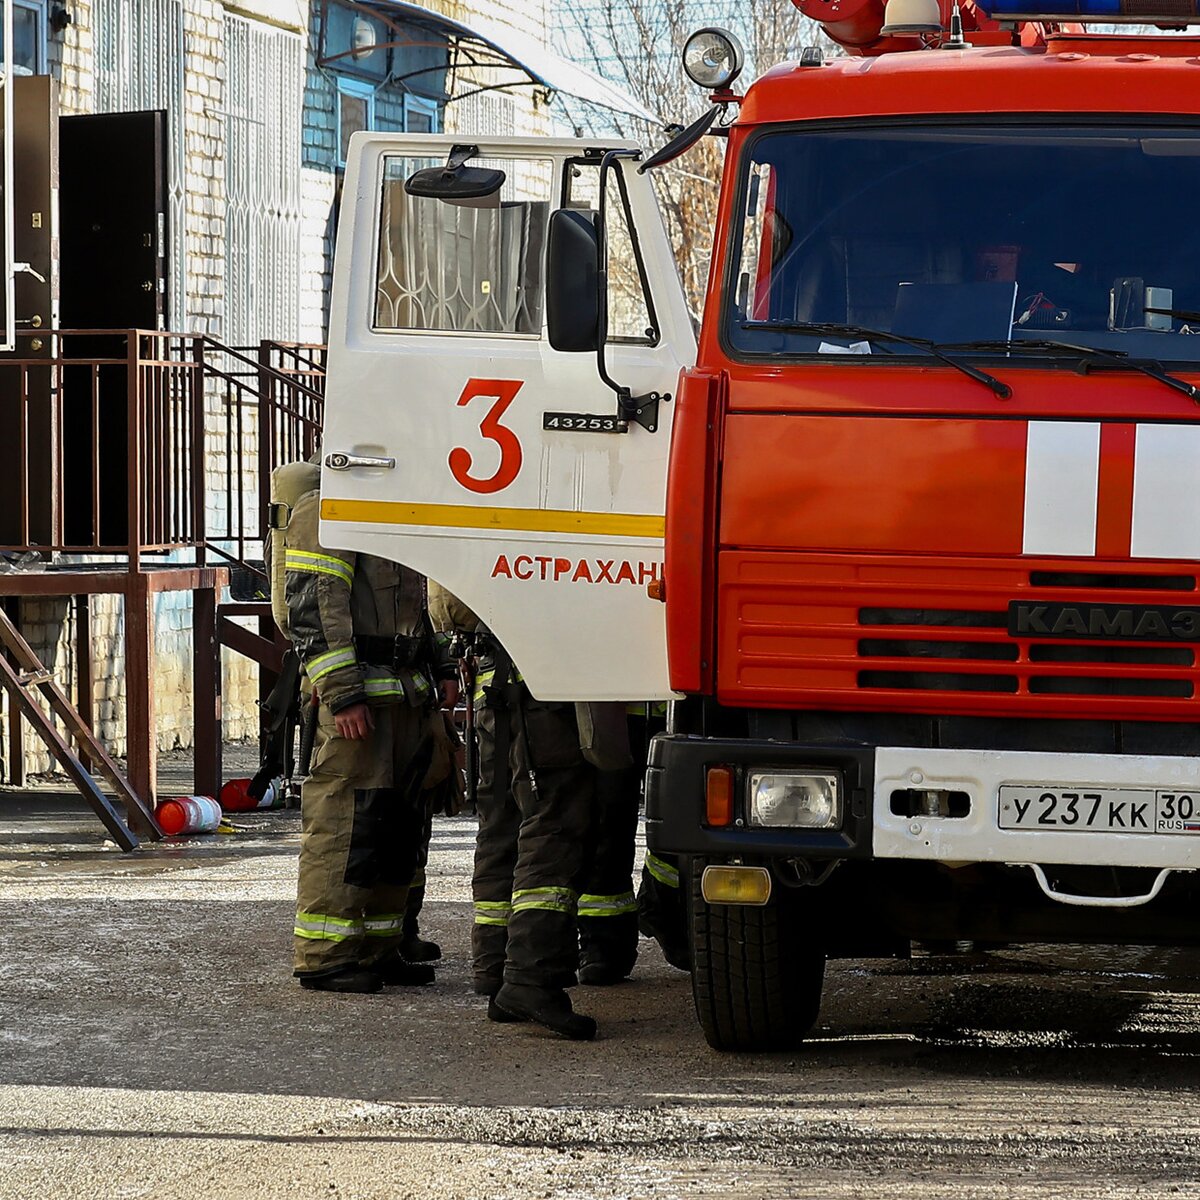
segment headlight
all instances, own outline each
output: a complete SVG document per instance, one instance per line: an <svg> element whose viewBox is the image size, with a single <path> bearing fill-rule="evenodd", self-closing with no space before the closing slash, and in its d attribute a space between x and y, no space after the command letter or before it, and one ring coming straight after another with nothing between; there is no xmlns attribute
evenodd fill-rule
<svg viewBox="0 0 1200 1200"><path fill-rule="evenodd" d="M700 30L690 36L685 44L683 52L683 64L685 72L692 81L706 90L726 88L738 77L744 65L744 53L741 45L733 34L721 28L709 27Z"/></svg>
<svg viewBox="0 0 1200 1200"><path fill-rule="evenodd" d="M841 822L841 779L836 772L751 772L747 784L749 824L759 826L797 827L818 829L838 826Z"/></svg>

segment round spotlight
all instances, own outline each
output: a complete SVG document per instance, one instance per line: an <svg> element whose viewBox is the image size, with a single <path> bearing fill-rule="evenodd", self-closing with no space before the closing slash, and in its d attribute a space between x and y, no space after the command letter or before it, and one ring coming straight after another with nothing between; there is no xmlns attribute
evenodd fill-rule
<svg viewBox="0 0 1200 1200"><path fill-rule="evenodd" d="M738 76L744 67L744 51L736 37L726 30L710 26L693 33L686 41L683 52L683 64L685 72L694 83L707 90L727 88Z"/></svg>
<svg viewBox="0 0 1200 1200"><path fill-rule="evenodd" d="M351 57L356 60L360 60L369 56L377 49L376 31L372 23L361 15L355 18L352 27L352 46Z"/></svg>

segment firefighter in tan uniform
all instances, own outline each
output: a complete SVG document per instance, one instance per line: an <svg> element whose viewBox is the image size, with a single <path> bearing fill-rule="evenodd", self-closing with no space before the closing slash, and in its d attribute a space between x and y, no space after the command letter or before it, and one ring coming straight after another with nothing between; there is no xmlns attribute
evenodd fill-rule
<svg viewBox="0 0 1200 1200"><path fill-rule="evenodd" d="M566 989L575 983L578 964L577 905L588 871L597 814L594 797L594 772L580 749L574 705L536 701L521 681L506 652L465 604L430 581L430 612L439 629L476 634L478 659L475 695L480 767L476 802L479 820L473 879L474 919L472 941L475 991L489 998L488 1017L495 1021L532 1021L574 1040L594 1038L595 1021L573 1011Z"/></svg>
<svg viewBox="0 0 1200 1200"><path fill-rule="evenodd" d="M426 963L409 963L401 954L407 896L417 868L424 813L422 790L432 751L429 717L440 701L454 702L453 664L436 643L426 617L422 576L387 560L323 547L318 540L319 493L313 489L299 498L292 509L283 540L288 630L304 667L306 701L314 690L320 699L312 766L302 792L302 829L295 936L295 974L306 988L343 992L372 992L387 984L432 983L435 970Z"/></svg>
<svg viewBox="0 0 1200 1200"><path fill-rule="evenodd" d="M464 780L458 759L462 744L449 712L443 711L433 714L430 723L433 740L432 760L422 785L424 822L419 843L417 868L409 890L405 911L400 949L402 957L409 962L430 962L442 958L441 946L421 936L419 920L424 903L426 888L426 874L432 831L432 820L435 813L451 816L457 815L465 806Z"/></svg>

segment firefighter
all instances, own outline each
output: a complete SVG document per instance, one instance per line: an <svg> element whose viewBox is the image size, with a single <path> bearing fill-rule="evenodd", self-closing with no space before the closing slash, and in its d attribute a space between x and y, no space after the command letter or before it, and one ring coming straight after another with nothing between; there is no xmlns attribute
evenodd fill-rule
<svg viewBox="0 0 1200 1200"><path fill-rule="evenodd" d="M375 992L385 985L415 985L433 982L433 966L405 961L401 951L406 900L417 869L424 814L421 787L431 759L430 715L440 699L453 704L456 688L449 656L438 651L425 611L422 578L411 570L372 556L326 549L318 540L319 491L310 490L292 506L283 540L288 630L304 668L306 692L319 696L312 767L302 789L302 827L293 971L304 988L340 992Z"/></svg>
<svg viewBox="0 0 1200 1200"><path fill-rule="evenodd" d="M409 888L402 930L401 955L408 962L429 962L438 960L443 956L439 945L420 936L419 917L424 903L426 887L426 872L432 829L432 819L435 812L450 816L456 815L464 806L463 780L458 761L458 752L462 744L447 712L441 711L433 713L430 721L433 751L431 761L422 785L423 824L419 846L417 869Z"/></svg>
<svg viewBox="0 0 1200 1200"><path fill-rule="evenodd" d="M670 965L688 969L686 914L680 890L678 860L647 853L638 895L634 896L631 883L641 793L651 737L665 727L666 705L661 702L631 704L628 708L627 724L632 766L597 772L597 794L600 801L600 827L587 889L579 902L581 964L579 982L599 987L618 983L629 976L637 959L639 931L658 941Z"/></svg>
<svg viewBox="0 0 1200 1200"><path fill-rule="evenodd" d="M594 1019L574 1012L566 989L577 981L578 953L576 916L579 892L586 875L595 823L594 770L584 759L572 704L538 702L531 696L504 649L462 602L430 583L431 609L439 627L472 633L478 655L474 699L476 709L480 767L476 801L479 823L473 881L474 917L472 941L475 992L488 997L488 1017L497 1022L531 1021L573 1040L591 1040L597 1031Z"/></svg>
<svg viewBox="0 0 1200 1200"><path fill-rule="evenodd" d="M595 790L599 821L592 864L578 906L580 955L579 982L591 986L607 986L621 982L631 974L637 958L637 903L631 886L640 796L640 770L637 766L616 770L595 772Z"/></svg>
<svg viewBox="0 0 1200 1200"><path fill-rule="evenodd" d="M657 855L647 850L637 899L639 931L644 935L657 941L668 964L682 971L691 971L691 961L687 930L687 912L682 887L681 859L673 855Z"/></svg>
<svg viewBox="0 0 1200 1200"><path fill-rule="evenodd" d="M621 982L631 974L638 955L638 929L637 904L632 885L638 818L648 742L647 706L640 704L629 706L626 722L630 752L629 765L596 772L596 790L599 812L599 828L586 888L579 901L580 983L593 986L607 986Z"/></svg>

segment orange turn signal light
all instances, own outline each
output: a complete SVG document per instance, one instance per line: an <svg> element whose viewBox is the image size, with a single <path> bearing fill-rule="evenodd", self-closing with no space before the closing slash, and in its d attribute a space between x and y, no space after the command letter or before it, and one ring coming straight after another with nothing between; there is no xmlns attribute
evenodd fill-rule
<svg viewBox="0 0 1200 1200"><path fill-rule="evenodd" d="M734 770L727 766L708 767L706 778L706 819L709 826L725 827L733 823Z"/></svg>

